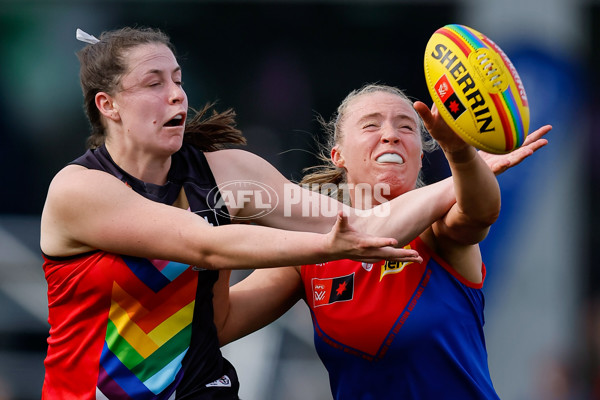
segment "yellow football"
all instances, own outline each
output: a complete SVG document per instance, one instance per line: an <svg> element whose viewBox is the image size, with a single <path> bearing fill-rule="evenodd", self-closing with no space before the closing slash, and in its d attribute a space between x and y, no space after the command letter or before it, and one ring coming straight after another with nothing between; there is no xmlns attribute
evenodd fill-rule
<svg viewBox="0 0 600 400"><path fill-rule="evenodd" d="M481 33L465 25L451 24L436 30L427 43L424 60L425 77L428 89L433 100L444 120L466 142L479 149L496 154L505 154L521 146L528 133L530 116L526 92L517 71L510 60L497 44Z"/></svg>

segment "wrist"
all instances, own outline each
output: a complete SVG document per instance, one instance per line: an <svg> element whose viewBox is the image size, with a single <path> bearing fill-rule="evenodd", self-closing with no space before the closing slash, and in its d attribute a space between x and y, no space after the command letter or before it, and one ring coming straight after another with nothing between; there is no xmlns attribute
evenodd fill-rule
<svg viewBox="0 0 600 400"><path fill-rule="evenodd" d="M449 162L455 164L462 164L467 163L473 160L477 157L477 150L473 146L467 145L460 148L451 149L443 148L442 149L448 161Z"/></svg>
<svg viewBox="0 0 600 400"><path fill-rule="evenodd" d="M331 261L336 259L336 250L330 234L315 234L319 236L318 244L315 254L319 261L315 261L316 263L321 262Z"/></svg>

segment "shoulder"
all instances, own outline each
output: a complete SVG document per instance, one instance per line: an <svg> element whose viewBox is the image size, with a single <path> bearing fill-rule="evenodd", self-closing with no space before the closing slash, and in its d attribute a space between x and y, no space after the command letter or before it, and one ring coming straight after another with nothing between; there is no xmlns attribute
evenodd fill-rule
<svg viewBox="0 0 600 400"><path fill-rule="evenodd" d="M58 172L52 180L49 186L42 214L58 217L72 214L83 207L91 212L100 204L110 204L114 205L123 200L133 192L128 186L112 175L103 171L88 168L78 165L68 165Z"/></svg>
<svg viewBox="0 0 600 400"><path fill-rule="evenodd" d="M240 168L246 167L250 164L260 162L260 157L257 156L247 151L239 149L228 149L206 152L199 149L194 146L185 144L175 155L177 157L181 157L187 162L191 161L205 163L214 171L217 170Z"/></svg>
<svg viewBox="0 0 600 400"><path fill-rule="evenodd" d="M56 256L68 256L92 250L91 247L82 246L71 238L68 228L72 221L79 221L81 214L76 211L89 202L89 198L93 198L104 191L98 189L103 187L97 175L102 174L108 176L108 174L95 170L91 170L80 165L71 164L65 167L56 174L50 184L41 216L40 248L46 254ZM87 207L88 210L93 210L93 207Z"/></svg>
<svg viewBox="0 0 600 400"><path fill-rule="evenodd" d="M266 161L257 155L248 151L240 149L226 149L210 152L206 152L205 155L210 165L217 164L233 164L249 162L262 162L266 163Z"/></svg>
<svg viewBox="0 0 600 400"><path fill-rule="evenodd" d="M95 191L100 190L105 184L121 183L117 178L103 171L87 168L83 166L74 164L70 164L62 169L55 175L50 184L49 191L49 195L65 192L72 195L83 190L88 190Z"/></svg>
<svg viewBox="0 0 600 400"><path fill-rule="evenodd" d="M225 180L258 179L264 178L277 171L269 162L257 155L248 151L239 149L227 149L204 153L217 182L221 182Z"/></svg>
<svg viewBox="0 0 600 400"><path fill-rule="evenodd" d="M91 175L92 170L80 165L74 164L70 164L62 169L55 175L50 184L48 192L49 198L51 200L52 195L56 195L66 191L70 191L79 187L79 183L84 184L87 182L86 178Z"/></svg>

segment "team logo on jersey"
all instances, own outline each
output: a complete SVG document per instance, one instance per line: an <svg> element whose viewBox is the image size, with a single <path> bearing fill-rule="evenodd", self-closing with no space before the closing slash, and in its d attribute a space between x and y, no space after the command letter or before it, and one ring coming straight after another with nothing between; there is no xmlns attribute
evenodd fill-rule
<svg viewBox="0 0 600 400"><path fill-rule="evenodd" d="M223 375L222 377L212 382L205 385L207 387L232 387L230 378L226 375Z"/></svg>
<svg viewBox="0 0 600 400"><path fill-rule="evenodd" d="M385 275L399 273L408 265L412 263L412 262L387 261L381 266L381 270L380 281L381 281Z"/></svg>
<svg viewBox="0 0 600 400"><path fill-rule="evenodd" d="M372 270L373 266L373 264L371 263L367 263L363 262L362 264L362 268L366 270L364 271L370 272Z"/></svg>
<svg viewBox="0 0 600 400"><path fill-rule="evenodd" d="M352 300L354 291L354 273L349 275L338 277L321 279L317 278L312 278L313 302L315 307L331 304L337 302Z"/></svg>
<svg viewBox="0 0 600 400"><path fill-rule="evenodd" d="M385 275L399 273L408 265L413 262L411 262L386 261L381 267L380 282ZM404 246L404 249L411 249L410 243L409 245Z"/></svg>

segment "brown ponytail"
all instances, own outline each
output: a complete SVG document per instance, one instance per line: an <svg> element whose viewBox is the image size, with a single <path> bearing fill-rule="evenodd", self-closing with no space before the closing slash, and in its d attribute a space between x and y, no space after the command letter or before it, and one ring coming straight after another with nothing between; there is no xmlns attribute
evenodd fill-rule
<svg viewBox="0 0 600 400"><path fill-rule="evenodd" d="M236 125L235 118L236 114L232 108L220 113L213 109L214 103L208 103L199 111L193 110L195 114L185 127L184 142L189 143L204 151L213 151L226 148L230 145L246 145L246 140L241 131L235 127Z"/></svg>

